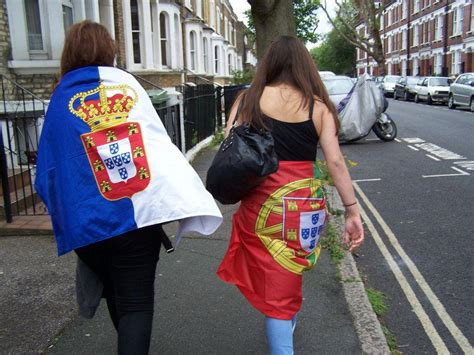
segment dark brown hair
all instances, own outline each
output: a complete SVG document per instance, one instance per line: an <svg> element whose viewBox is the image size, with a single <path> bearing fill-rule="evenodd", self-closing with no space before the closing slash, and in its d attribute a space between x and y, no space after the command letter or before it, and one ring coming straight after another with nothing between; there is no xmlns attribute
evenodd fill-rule
<svg viewBox="0 0 474 355"><path fill-rule="evenodd" d="M71 25L67 33L61 58L60 77L63 77L65 73L78 68L88 66L113 66L116 53L115 43L108 31L103 25L87 20Z"/></svg>
<svg viewBox="0 0 474 355"><path fill-rule="evenodd" d="M333 116L338 131L340 126L335 106L330 100L326 89L319 75L317 68L308 51L301 41L294 37L290 36L279 36L272 43L265 54L263 58L258 64L256 73L250 87L241 96L244 100L241 110L241 116L243 121L259 127L265 127L264 119L260 107L260 99L266 85L287 84L298 90L303 95L303 99L300 108L308 109L315 95L326 105Z"/></svg>

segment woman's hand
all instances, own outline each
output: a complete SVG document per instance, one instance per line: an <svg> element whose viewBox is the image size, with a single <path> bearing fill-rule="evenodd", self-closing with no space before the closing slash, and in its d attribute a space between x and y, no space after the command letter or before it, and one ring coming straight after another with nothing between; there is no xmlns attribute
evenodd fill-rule
<svg viewBox="0 0 474 355"><path fill-rule="evenodd" d="M346 209L345 225L344 236L344 243L349 245L349 251L352 252L361 245L364 239L364 231L361 220L357 205L355 205L350 208Z"/></svg>

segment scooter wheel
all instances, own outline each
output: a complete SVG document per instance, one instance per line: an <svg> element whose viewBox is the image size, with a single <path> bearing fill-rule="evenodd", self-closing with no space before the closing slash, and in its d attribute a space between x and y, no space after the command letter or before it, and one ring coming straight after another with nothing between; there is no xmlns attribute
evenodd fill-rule
<svg viewBox="0 0 474 355"><path fill-rule="evenodd" d="M383 141L387 142L392 141L396 138L397 132L397 128L394 122L390 119L385 123L381 123L377 121L373 126L372 129L377 136L379 138Z"/></svg>

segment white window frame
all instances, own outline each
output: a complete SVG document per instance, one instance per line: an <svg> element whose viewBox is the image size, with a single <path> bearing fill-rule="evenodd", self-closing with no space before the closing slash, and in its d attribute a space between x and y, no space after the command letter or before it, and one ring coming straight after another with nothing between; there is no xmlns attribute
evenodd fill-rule
<svg viewBox="0 0 474 355"><path fill-rule="evenodd" d="M415 14L420 11L420 0L414 0L414 14Z"/></svg>
<svg viewBox="0 0 474 355"><path fill-rule="evenodd" d="M392 51L392 37L393 36L389 35L387 41L387 53L391 53Z"/></svg>
<svg viewBox="0 0 474 355"><path fill-rule="evenodd" d="M143 38L142 24L143 20L142 8L139 0L135 0L137 5L138 28L138 30L134 30L133 27L132 15L131 8L132 10L131 1L130 4L130 12L131 30L132 50L132 56L133 64L138 65L144 63L145 58L145 55L143 47L144 43ZM140 57L140 61L138 62L135 61L135 49L133 43L133 37L134 33L138 33L138 48Z"/></svg>
<svg viewBox="0 0 474 355"><path fill-rule="evenodd" d="M403 9L403 15L402 13L403 19L406 19L408 14L408 2L407 0L403 0L403 5L402 3Z"/></svg>
<svg viewBox="0 0 474 355"><path fill-rule="evenodd" d="M165 11L161 11L159 15L160 31L160 36L159 40L160 46L160 61L162 68L171 68L171 56L170 33L170 18L169 14ZM166 64L163 63L163 41L164 44ZM165 31L165 35L164 37L162 31L163 27ZM162 24L162 15L164 20Z"/></svg>
<svg viewBox="0 0 474 355"><path fill-rule="evenodd" d="M392 10L390 10L388 11L387 26L391 26L392 22Z"/></svg>
<svg viewBox="0 0 474 355"><path fill-rule="evenodd" d="M197 70L197 33L193 30L192 29L189 33L189 66L190 70L195 71Z"/></svg>
<svg viewBox="0 0 474 355"><path fill-rule="evenodd" d="M418 58L413 58L412 62L413 70L413 76L415 76L419 74L418 71L419 67Z"/></svg>
<svg viewBox="0 0 474 355"><path fill-rule="evenodd" d="M414 35L413 46L418 46L419 44L419 25L417 24L413 26L414 30Z"/></svg>
<svg viewBox="0 0 474 355"><path fill-rule="evenodd" d="M406 50L407 48L407 30L403 30L402 35L402 49Z"/></svg>
<svg viewBox="0 0 474 355"><path fill-rule="evenodd" d="M208 38L204 36L202 41L203 49L203 55L204 71L206 74L209 73L209 46L208 42L209 42Z"/></svg>
<svg viewBox="0 0 474 355"><path fill-rule="evenodd" d="M39 34L41 37L41 49L30 49L29 33L27 21L25 21L26 36L26 40L28 51L30 55L41 54L46 54L47 53L46 49L45 36L44 18L42 12L42 2L39 0L35 0L37 4L38 8L39 18L39 25L41 33ZM22 0L23 4L25 13L25 19L26 19L28 15L26 12L26 3Z"/></svg>
<svg viewBox="0 0 474 355"><path fill-rule="evenodd" d="M220 57L219 59L220 54L220 50L219 45L214 45L213 49L214 63L213 62L214 73L215 75L219 75L220 71Z"/></svg>
<svg viewBox="0 0 474 355"><path fill-rule="evenodd" d="M470 23L470 31L473 32L474 32L474 4L471 4L471 8Z"/></svg>

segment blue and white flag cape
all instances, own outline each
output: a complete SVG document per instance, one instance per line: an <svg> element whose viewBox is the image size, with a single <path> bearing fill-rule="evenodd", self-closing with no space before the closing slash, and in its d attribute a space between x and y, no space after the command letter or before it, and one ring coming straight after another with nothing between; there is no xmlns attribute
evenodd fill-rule
<svg viewBox="0 0 474 355"><path fill-rule="evenodd" d="M86 67L69 72L64 76L53 94L46 116L40 140L35 188L45 203L51 216L59 254L146 226L172 221L181 221L177 233L178 238L185 232L194 231L207 235L213 233L221 223L222 216L212 197L205 189L199 177L170 139L146 92L130 74L112 67Z"/></svg>

